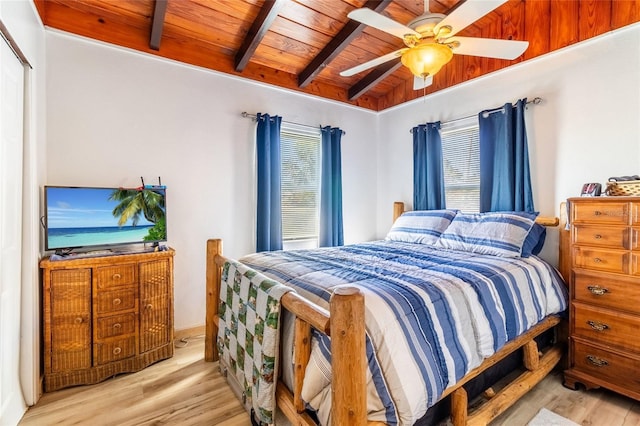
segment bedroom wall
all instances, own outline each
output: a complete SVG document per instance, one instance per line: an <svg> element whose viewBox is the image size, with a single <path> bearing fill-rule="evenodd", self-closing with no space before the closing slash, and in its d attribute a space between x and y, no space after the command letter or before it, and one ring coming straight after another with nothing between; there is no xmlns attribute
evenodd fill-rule
<svg viewBox="0 0 640 426"><path fill-rule="evenodd" d="M529 107L526 115L535 206L544 215L559 215L559 204L568 197L579 195L582 184L586 182L604 182L611 176L640 174L640 40L640 24L631 26L532 60L383 112L379 116L380 130L378 160L378 236L384 236L389 228L385 216L393 199L412 204L412 137L409 130L417 124L439 120L443 122L470 115L526 97L530 100L537 96L543 98L542 104ZM555 263L557 259L557 230L549 233L542 256Z"/></svg>
<svg viewBox="0 0 640 426"><path fill-rule="evenodd" d="M254 145L255 123L240 116L240 112L280 114L287 121L311 125L340 126L347 133L343 138L343 186L345 243L374 239L376 227L376 169L375 129L377 118L372 112L297 94L99 43L49 30L46 35L47 49L47 122L48 128L47 185L105 186L138 186L142 175L147 183L156 182L159 175L167 186L167 210L169 245L176 249L175 270L175 328L182 329L205 324L205 251L207 238L223 237L225 253L234 258L254 251Z"/></svg>

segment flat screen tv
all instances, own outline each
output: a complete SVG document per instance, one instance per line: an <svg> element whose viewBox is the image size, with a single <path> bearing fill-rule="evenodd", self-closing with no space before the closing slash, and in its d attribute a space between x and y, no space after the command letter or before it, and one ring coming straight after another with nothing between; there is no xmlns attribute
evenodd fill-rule
<svg viewBox="0 0 640 426"><path fill-rule="evenodd" d="M45 250L55 250L60 253L74 249L94 249L120 245L145 244L156 246L167 239L166 226L166 189L162 187L143 187L135 189L57 186L44 186L45 213L44 217L45 239Z"/></svg>

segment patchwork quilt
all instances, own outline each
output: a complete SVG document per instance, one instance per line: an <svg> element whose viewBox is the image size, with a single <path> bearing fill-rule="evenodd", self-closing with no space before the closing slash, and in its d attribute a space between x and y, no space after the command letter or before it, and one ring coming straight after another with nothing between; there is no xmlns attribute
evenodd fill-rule
<svg viewBox="0 0 640 426"><path fill-rule="evenodd" d="M242 390L243 395L252 407L258 420L265 424L273 424L276 404L275 399L275 392L277 381L280 316L280 298L292 289L273 280L234 261L227 261L223 267L219 311L220 320L217 344L221 360L225 363Z"/></svg>

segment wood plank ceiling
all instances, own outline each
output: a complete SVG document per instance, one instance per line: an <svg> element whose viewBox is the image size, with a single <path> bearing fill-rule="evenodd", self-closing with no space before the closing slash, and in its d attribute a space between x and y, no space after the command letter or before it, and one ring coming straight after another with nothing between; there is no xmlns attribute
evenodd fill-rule
<svg viewBox="0 0 640 426"><path fill-rule="evenodd" d="M347 18L348 12L361 7L369 7L401 23L407 23L424 12L423 0L34 0L45 26L90 38L217 71L378 111L409 101L423 95L423 90L413 91L413 76L397 59L351 77L341 77L338 72L403 47L402 40ZM436 75L425 93L431 93L621 27L640 21L640 0L510 0L465 29L458 35L530 41L529 47L522 56L512 61L457 55ZM449 14L463 0L427 0L431 12Z"/></svg>

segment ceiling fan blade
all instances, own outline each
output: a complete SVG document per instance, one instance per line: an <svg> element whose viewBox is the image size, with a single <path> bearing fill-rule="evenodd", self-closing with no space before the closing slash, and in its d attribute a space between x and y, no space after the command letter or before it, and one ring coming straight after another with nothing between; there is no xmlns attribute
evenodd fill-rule
<svg viewBox="0 0 640 426"><path fill-rule="evenodd" d="M455 42L461 43L457 46L452 48L455 54L485 57L511 60L520 56L528 48L529 42L527 41L505 40L484 38L462 37L454 37L446 39L446 43Z"/></svg>
<svg viewBox="0 0 640 426"><path fill-rule="evenodd" d="M388 33L402 39L408 34L412 34L419 38L420 34L410 28L391 19L368 8L360 8L352 11L347 15L349 18Z"/></svg>
<svg viewBox="0 0 640 426"><path fill-rule="evenodd" d="M433 81L433 77L431 75L424 79L420 77L414 76L413 90L418 90L422 89L431 85Z"/></svg>
<svg viewBox="0 0 640 426"><path fill-rule="evenodd" d="M434 31L435 35L442 26L450 26L452 29L451 33L447 34L447 38L454 35L485 15L507 2L509 0L467 0L459 7L452 12L439 23L435 27Z"/></svg>
<svg viewBox="0 0 640 426"><path fill-rule="evenodd" d="M366 70L400 57L409 48L403 48L398 50L382 56L348 69L341 72L340 71L340 75L344 77L349 77Z"/></svg>

